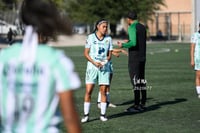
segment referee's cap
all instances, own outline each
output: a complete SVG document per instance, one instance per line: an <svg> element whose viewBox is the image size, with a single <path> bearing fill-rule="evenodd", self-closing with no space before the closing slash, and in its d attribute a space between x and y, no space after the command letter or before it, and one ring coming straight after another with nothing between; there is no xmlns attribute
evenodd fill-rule
<svg viewBox="0 0 200 133"><path fill-rule="evenodd" d="M137 13L134 11L130 11L129 13L128 11L127 18L134 20L138 19L137 18Z"/></svg>

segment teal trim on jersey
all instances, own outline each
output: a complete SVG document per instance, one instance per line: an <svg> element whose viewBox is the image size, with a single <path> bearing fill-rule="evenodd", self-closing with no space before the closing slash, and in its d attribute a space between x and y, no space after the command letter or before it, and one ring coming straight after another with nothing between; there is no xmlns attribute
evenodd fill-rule
<svg viewBox="0 0 200 133"><path fill-rule="evenodd" d="M136 20L129 26L128 30L129 40L127 43L122 43L122 48L130 48L136 46L137 41L136 38L136 26L138 23L138 21Z"/></svg>
<svg viewBox="0 0 200 133"><path fill-rule="evenodd" d="M70 87L71 85L70 84L70 80L68 76L64 76L59 79L62 81L64 88L65 89ZM64 71L65 72L67 73L64 73L64 74L69 75L69 73L67 72L66 72L64 67L64 66L57 63L57 67L58 69L59 67L58 72L61 77L63 74Z"/></svg>
<svg viewBox="0 0 200 133"><path fill-rule="evenodd" d="M15 86L17 88L12 88L15 89L16 98L15 96L16 99L14 100L16 101L15 106L17 111L21 110L22 108L23 99L19 99L19 97L18 97L22 92L22 87L19 85L22 84L18 82L21 81L22 81L23 77L23 75L18 73L17 75L16 73ZM17 121L18 121L17 119L13 125L12 129L15 131L19 129L17 129L18 127ZM22 63L17 66L15 67L18 68L20 70L24 69L23 68L23 64Z"/></svg>
<svg viewBox="0 0 200 133"><path fill-rule="evenodd" d="M27 123L27 133L34 133L34 129L38 127L32 126L35 125L37 124L33 122L37 121L35 120L36 116L36 112L38 108L38 106L37 108L34 102L34 107L33 114L29 119ZM38 89L35 89L39 86L35 86L33 90L32 91L33 96L32 94L33 97L35 102L36 101L35 98L36 99L40 98L35 96L38 96ZM33 80L34 84L39 78L39 76L34 75Z"/></svg>
<svg viewBox="0 0 200 133"><path fill-rule="evenodd" d="M21 48L21 44L20 44L16 43L18 44L13 44L12 47L4 48L0 56L1 56L1 59L0 60L4 62L5 62L14 57L17 58L18 57L20 52L19 52ZM8 54L3 54L6 53Z"/></svg>
<svg viewBox="0 0 200 133"><path fill-rule="evenodd" d="M6 105L7 107L6 101L8 100L6 100L8 96L8 90L6 89L3 89L5 86L7 88L7 85L3 83L7 82L6 81L5 79L6 78L2 79L1 85L2 85L2 91L3 91L1 95L2 95L2 101L1 101L3 106L2 109L2 123L5 123L5 116L7 115L6 112L7 114L6 109Z"/></svg>

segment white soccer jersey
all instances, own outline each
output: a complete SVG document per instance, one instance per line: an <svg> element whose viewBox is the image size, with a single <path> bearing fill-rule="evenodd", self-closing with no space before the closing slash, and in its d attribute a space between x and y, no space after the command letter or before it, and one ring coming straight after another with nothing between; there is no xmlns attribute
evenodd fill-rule
<svg viewBox="0 0 200 133"><path fill-rule="evenodd" d="M30 65L31 63L21 62L20 57L20 51L22 48L21 44L15 44L10 47L2 50L0 54L0 114L2 126L2 133L55 133L59 132L56 126L61 120L60 116L55 115L59 100L58 93L77 88L80 86L80 81L77 74L72 70L74 70L74 66L71 60L64 55L61 51L57 50L45 45L38 45L36 50L37 54L36 55L34 64Z"/></svg>
<svg viewBox="0 0 200 133"><path fill-rule="evenodd" d="M89 56L90 54L90 56L93 60L99 62L97 61L101 62L107 60L107 56L109 51L113 50L112 40L110 36L106 36L101 40L98 39L95 33L91 34L90 34L87 39L86 43L85 48L90 48ZM94 64L92 64L89 62L92 66Z"/></svg>
<svg viewBox="0 0 200 133"><path fill-rule="evenodd" d="M89 61L87 63L86 78L86 84L89 83L95 83L97 79L99 84L109 85L109 72L110 68L107 62L107 58L108 54L109 51L113 50L112 41L111 37L110 36L106 36L101 40L98 39L95 33L88 35L87 41L85 47L90 49L89 54L90 57L96 62L100 62L105 63L103 67L99 69Z"/></svg>

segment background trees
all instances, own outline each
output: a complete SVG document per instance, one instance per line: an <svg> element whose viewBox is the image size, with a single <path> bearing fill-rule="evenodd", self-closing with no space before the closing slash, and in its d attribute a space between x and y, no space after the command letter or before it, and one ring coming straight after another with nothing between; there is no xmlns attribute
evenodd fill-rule
<svg viewBox="0 0 200 133"><path fill-rule="evenodd" d="M146 24L147 20L151 19L151 15L155 12L153 11L159 10L159 6L161 5L165 5L163 0L53 0L51 1L55 2L59 9L61 9L62 13L66 14L71 18L74 23L83 23L91 25L93 25L95 21L101 18L103 18L108 19L110 23L111 29L116 29L116 25L120 20L122 17L126 15L128 11L132 10L136 10L138 12L138 16L139 20ZM16 9L20 7L19 4L22 0L0 0L0 10L8 9L13 10L13 8Z"/></svg>
<svg viewBox="0 0 200 133"><path fill-rule="evenodd" d="M108 19L112 22L116 23L122 16L126 15L128 11L132 10L136 10L138 13L139 19L145 22L146 20L150 19L151 14L155 11L159 9L159 5L164 5L164 0L116 0L65 0L66 6L66 10L69 14L72 19L78 21L87 22L91 23L92 22L98 18L103 18L101 17Z"/></svg>
<svg viewBox="0 0 200 133"><path fill-rule="evenodd" d="M144 22L151 18L150 17L153 12L159 9L159 5L164 5L164 0L113 0L52 0L60 9L65 10L74 21L89 23L93 23L96 20L100 18L104 18L109 19L111 23L116 23L122 16L126 15L128 11L132 10L136 10L138 13L139 19ZM0 9L6 8L11 9L21 2L23 0L0 0Z"/></svg>
<svg viewBox="0 0 200 133"><path fill-rule="evenodd" d="M138 16L139 20L146 24L147 20L151 19L151 16L154 12L155 11L159 9L159 5L165 5L163 0L113 0L65 0L65 8L69 15L71 19L75 22L83 23L92 24L97 20L101 18L104 18L109 20L111 27L111 28L115 29L116 27L116 23L131 10L134 10L138 12Z"/></svg>

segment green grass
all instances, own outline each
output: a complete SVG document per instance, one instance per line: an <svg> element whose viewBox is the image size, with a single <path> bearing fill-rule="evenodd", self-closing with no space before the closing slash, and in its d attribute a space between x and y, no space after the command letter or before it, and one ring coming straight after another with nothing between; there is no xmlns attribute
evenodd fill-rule
<svg viewBox="0 0 200 133"><path fill-rule="evenodd" d="M200 131L200 99L197 98L195 87L195 73L190 66L190 44L169 44L165 43L163 44L148 44L147 49L146 76L148 89L147 94L148 99L147 101L148 111L141 113L134 113L130 114L124 113L124 110L133 103L133 95L127 68L127 58L124 54L119 58L114 57L112 58L114 66L114 75L111 87L111 102L119 106L116 108L107 108L107 116L110 120L106 122L101 122L99 119L99 109L97 109L96 103L98 90L98 86L95 87L92 97L92 105L90 111L90 117L91 121L82 125L83 133L131 133L135 132L140 133L196 133ZM81 118L83 114L83 99L85 91L85 86L84 81L86 65L86 60L83 55L84 47L66 47L61 49L65 50L66 54L71 57L74 62L81 79L82 83L81 89L75 92L76 105ZM179 52L175 52L177 48ZM64 131L63 126L62 129Z"/></svg>

